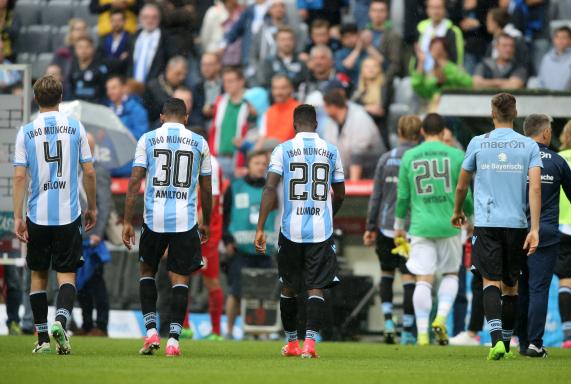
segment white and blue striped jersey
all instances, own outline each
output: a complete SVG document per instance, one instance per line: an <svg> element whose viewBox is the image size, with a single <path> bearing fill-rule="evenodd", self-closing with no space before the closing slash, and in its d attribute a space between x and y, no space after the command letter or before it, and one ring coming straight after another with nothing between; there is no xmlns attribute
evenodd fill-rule
<svg viewBox="0 0 571 384"><path fill-rule="evenodd" d="M133 165L147 169L144 198L145 202L144 223L154 232L164 233L187 232L197 224L197 189L198 177L211 175L211 158L207 142L200 136L186 129L184 125L176 123L165 123L159 128L143 135L138 142Z"/></svg>
<svg viewBox="0 0 571 384"><path fill-rule="evenodd" d="M343 166L337 147L320 138L316 133L297 133L294 138L279 145L275 148L272 154L268 171L276 173L283 177L283 209L281 225L281 231L285 237L294 242L301 243L317 243L327 240L333 233L333 216L331 198L331 184L343 182L344 178Z"/></svg>
<svg viewBox="0 0 571 384"><path fill-rule="evenodd" d="M16 140L13 166L26 166L30 181L28 191L27 216L33 223L46 226L59 226L69 224L77 219L81 214L81 208L79 202L79 167L80 163L92 162L92 158L84 126L77 120L69 117L59 112L40 113L36 119L20 128Z"/></svg>

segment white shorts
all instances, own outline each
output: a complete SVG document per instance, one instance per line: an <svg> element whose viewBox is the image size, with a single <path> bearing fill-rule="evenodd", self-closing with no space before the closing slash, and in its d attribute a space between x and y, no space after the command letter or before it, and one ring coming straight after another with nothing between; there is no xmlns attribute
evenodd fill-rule
<svg viewBox="0 0 571 384"><path fill-rule="evenodd" d="M457 273L461 265L462 257L462 249L461 234L456 236L444 238L428 238L411 236L411 243L410 256L406 265L412 274L417 275L433 275L437 273Z"/></svg>

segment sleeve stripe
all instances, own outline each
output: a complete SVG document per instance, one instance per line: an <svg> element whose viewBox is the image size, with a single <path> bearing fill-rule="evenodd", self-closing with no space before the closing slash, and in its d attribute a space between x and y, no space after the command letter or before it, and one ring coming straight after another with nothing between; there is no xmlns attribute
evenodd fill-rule
<svg viewBox="0 0 571 384"><path fill-rule="evenodd" d="M13 162L13 165L16 166L28 166L28 164L27 163L17 162Z"/></svg>
<svg viewBox="0 0 571 384"><path fill-rule="evenodd" d="M93 161L93 160L90 156L89 158L81 159L80 158L80 163L94 162Z"/></svg>

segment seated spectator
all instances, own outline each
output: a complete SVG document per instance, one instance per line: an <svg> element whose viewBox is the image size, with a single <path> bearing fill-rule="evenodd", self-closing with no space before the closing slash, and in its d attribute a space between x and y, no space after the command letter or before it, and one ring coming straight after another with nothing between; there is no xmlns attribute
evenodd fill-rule
<svg viewBox="0 0 571 384"><path fill-rule="evenodd" d="M295 35L295 47L302 47L305 40L305 32L291 24L287 18L285 0L271 0L269 8L264 23L258 32L254 37L252 47L250 53L250 66L256 68L268 58L276 55L277 49L277 34L280 29L284 27L291 27Z"/></svg>
<svg viewBox="0 0 571 384"><path fill-rule="evenodd" d="M538 75L541 87L546 89L562 91L571 89L571 28L567 26L563 26L554 31L553 38L553 48L544 56L540 66Z"/></svg>
<svg viewBox="0 0 571 384"><path fill-rule="evenodd" d="M159 125L159 119L163 105L168 99L172 97L173 92L179 87L183 85L188 73L188 67L187 60L181 56L175 56L169 60L165 72L157 77L152 79L148 83L143 97L144 105L148 112L148 116L152 129Z"/></svg>
<svg viewBox="0 0 571 384"><path fill-rule="evenodd" d="M223 239L227 261L227 270L229 291L226 306L226 314L228 318L228 326L227 335L233 335L233 330L236 318L240 313L240 301L242 290L242 268L249 268L264 269L272 267L272 255L275 251L274 246L277 242L276 217L277 212L273 209L266 223L265 230L268 237L267 242L269 247L265 255L257 254L252 239L256 231L260 205L265 182L265 177L269 161L267 152L255 151L248 155L247 171L244 177L235 179L225 191L223 201Z"/></svg>
<svg viewBox="0 0 571 384"><path fill-rule="evenodd" d="M109 15L112 10L119 10L124 12L126 19L125 29L128 33L133 34L137 31L137 20L136 15L138 14L143 2L142 0L91 0L89 7L91 13L99 15L98 19L97 30L99 36L104 36L112 32L112 27L110 21Z"/></svg>
<svg viewBox="0 0 571 384"><path fill-rule="evenodd" d="M129 34L125 29L125 22L126 20L124 11L116 10L111 10L109 13L111 28L111 32L103 37L100 42L98 50L98 55L104 62L108 66L110 73L115 73L126 74L127 72L129 52L131 49L131 38Z"/></svg>
<svg viewBox="0 0 571 384"><path fill-rule="evenodd" d="M381 62L372 57L363 60L357 87L351 99L358 104L364 107L367 112L374 120L380 132L384 142L388 145L389 139L388 130L383 127L384 119L386 115L386 108L388 108L387 95L387 88L386 78L382 70Z"/></svg>
<svg viewBox="0 0 571 384"><path fill-rule="evenodd" d="M45 75L49 75L54 76L56 80L62 82L63 85L64 83L63 94L63 100L65 101L70 100L71 95L70 94L70 89L65 87L65 85L67 82L63 75L63 73L62 68L55 64L49 64L45 71Z"/></svg>
<svg viewBox="0 0 571 384"><path fill-rule="evenodd" d="M311 93L315 91L321 91L328 82L333 80L337 80L345 86L349 86L349 78L345 74L336 72L334 66L333 54L327 46L321 45L312 48L308 64L309 70L309 75L306 81L305 81L299 85L298 90L299 100L303 100Z"/></svg>
<svg viewBox="0 0 571 384"><path fill-rule="evenodd" d="M3 43L3 53L4 57L12 62L15 62L16 56L15 58L14 44L18 36L18 33L22 25L18 16L13 10L16 2L7 0L0 0L0 38Z"/></svg>
<svg viewBox="0 0 571 384"><path fill-rule="evenodd" d="M364 28L372 32L372 46L378 50L383 55L382 63L387 84L392 84L395 76L399 75L402 71L402 56L403 42L401 36L395 31L389 18L389 12L387 0L372 0L369 9L368 13L370 21Z"/></svg>
<svg viewBox="0 0 571 384"><path fill-rule="evenodd" d="M142 135L148 131L149 125L147 111L143 106L138 96L130 95L127 88L127 82L124 77L117 75L112 75L107 79L106 88L109 108L117 115L125 126L133 135L135 140L139 140ZM129 177L131 173L132 162L121 167L112 170L111 173L113 177Z"/></svg>
<svg viewBox="0 0 571 384"><path fill-rule="evenodd" d="M170 57L174 56L172 46L166 34L161 28L161 16L159 7L152 3L147 3L140 11L139 17L141 28L134 37L129 54L129 59L128 74L139 82L145 84L154 79L164 72L167 63Z"/></svg>
<svg viewBox="0 0 571 384"><path fill-rule="evenodd" d="M386 149L375 123L363 107L347 100L343 92L336 88L327 92L323 97L325 111L336 124L333 128L323 132L324 139L338 147L345 170L345 174L351 180L358 180L364 178L369 178L373 176L375 164L379 157Z"/></svg>
<svg viewBox="0 0 571 384"><path fill-rule="evenodd" d="M514 27L510 22L510 17L506 10L501 8L494 8L488 11L486 19L486 28L488 33L492 35L492 40L488 45L485 56L487 58L497 59L498 55L497 46L497 40L504 32L511 36L516 40L515 56L515 60L529 70L531 67L531 60L529 56L529 50L521 32Z"/></svg>
<svg viewBox="0 0 571 384"><path fill-rule="evenodd" d="M415 71L411 72L412 80L412 86L417 95L426 100L432 100L434 96L439 95L443 88L472 88L472 77L468 74L459 66L450 61L447 42L444 38L436 38L432 40L430 47L431 57L436 61L431 72L425 72L425 62L426 58L422 51L418 50L417 55L418 63Z"/></svg>
<svg viewBox="0 0 571 384"><path fill-rule="evenodd" d="M242 71L235 67L226 67L223 71L222 79L223 81L224 95L219 96L214 106L214 110L212 124L209 133L209 144L212 154L217 157L225 177L230 178L234 175L239 176L243 176L245 168L244 154L238 149L241 145L249 128L249 121L256 118L255 111L244 98L245 88L245 80Z"/></svg>
<svg viewBox="0 0 571 384"><path fill-rule="evenodd" d="M259 129L259 134L260 138L257 145L259 147L263 146L263 142L269 139L276 139L281 143L293 138L295 135L293 124L293 110L300 104L293 96L294 89L291 80L286 75L278 74L272 77L271 91L273 103L264 114Z"/></svg>
<svg viewBox="0 0 571 384"><path fill-rule="evenodd" d="M210 126L210 120L213 115L213 108L217 99L222 93L221 64L217 55L212 53L204 53L201 58L200 69L202 80L192 88L193 100L192 111L189 117L189 124L192 126L200 126L205 129Z"/></svg>
<svg viewBox="0 0 571 384"><path fill-rule="evenodd" d="M192 91L188 88L184 86L179 86L173 93L172 97L180 99L184 102L188 112L190 114L192 113L193 97ZM187 123L187 129L193 127L189 120ZM203 133L202 127L198 127ZM190 129L194 132L196 130ZM207 138L207 136L204 137Z"/></svg>
<svg viewBox="0 0 571 384"><path fill-rule="evenodd" d="M347 7L349 4L349 0L324 0L320 1L306 0L297 0L297 7L299 12L300 18L310 25L317 20L327 20L334 26L341 24L341 12L343 7Z"/></svg>
<svg viewBox="0 0 571 384"><path fill-rule="evenodd" d="M264 20L269 7L269 0L255 0L253 4L249 5L240 16L240 17L225 34L222 46L223 48L241 39L241 62L235 64L241 64L246 70L245 77L250 77L254 72L256 68L250 67L250 52L256 35L264 24Z"/></svg>
<svg viewBox="0 0 571 384"><path fill-rule="evenodd" d="M307 78L308 72L306 65L299 58L295 51L295 33L290 27L281 27L276 35L277 49L276 54L267 58L259 68L257 75L257 85L264 87L269 87L271 80L275 74L283 74L289 77L295 87Z"/></svg>
<svg viewBox="0 0 571 384"><path fill-rule="evenodd" d="M464 67L468 73L473 74L476 66L484 57L489 43L491 39L486 30L486 22L487 12L494 0L463 0L462 9L462 18L458 23L464 35L465 41L465 50Z"/></svg>
<svg viewBox="0 0 571 384"><path fill-rule="evenodd" d="M477 66L473 79L474 87L482 89L519 89L525 86L527 79L527 72L526 68L515 60L515 39L511 36L507 34L502 34L497 40L498 59L487 58Z"/></svg>
<svg viewBox="0 0 571 384"><path fill-rule="evenodd" d="M68 80L71 92L71 99L77 99L95 103L99 103L103 101L105 97L105 81L108 74L108 69L95 55L95 49L93 39L88 36L80 37L75 43L74 50L75 53Z"/></svg>
<svg viewBox="0 0 571 384"><path fill-rule="evenodd" d="M159 3L162 7L163 22L162 24L164 29L169 36L172 44L174 45L174 51L179 55L186 57L194 53L194 39L192 36L198 32L199 25L195 5L198 1L190 0L164 0Z"/></svg>
<svg viewBox="0 0 571 384"><path fill-rule="evenodd" d="M200 33L200 39L202 46L204 52L219 54L222 58L223 65L239 65L241 62L241 38L223 48L225 33L229 32L234 24L238 21L241 15L244 10L238 0L223 0L211 6L206 13L202 25Z"/></svg>
<svg viewBox="0 0 571 384"><path fill-rule="evenodd" d="M463 67L464 49L464 42L462 33L460 29L452 23L453 22L445 17L447 13L445 0L428 0L426 8L428 19L419 23L417 28L419 33L418 44L421 51L425 56L424 63L424 71L429 74L435 65L435 61L430 54L430 44L433 38L438 37L445 38L449 53L449 60L458 65Z"/></svg>
<svg viewBox="0 0 571 384"><path fill-rule="evenodd" d="M89 35L88 32L88 26L85 20L78 18L71 18L68 24L69 30L64 40L64 46L58 49L54 52L54 56L51 63L59 66L62 70L63 76L65 80L64 83L64 90L67 88L70 94L70 85L68 81L72 63L74 56L74 47L75 43L78 39Z"/></svg>
<svg viewBox="0 0 571 384"><path fill-rule="evenodd" d="M15 70L10 70L2 69L0 72L0 93L11 93L12 88L21 82L22 77L19 71ZM3 40L0 39L0 64L5 65L9 65L13 63L4 57Z"/></svg>
<svg viewBox="0 0 571 384"><path fill-rule="evenodd" d="M300 55L300 59L303 61L309 61L310 53L314 46L323 45L328 46L332 52L336 52L337 50L341 48L341 44L339 40L332 38L330 34L330 23L326 20L319 19L311 22L309 42L308 40L303 51Z"/></svg>
<svg viewBox="0 0 571 384"><path fill-rule="evenodd" d="M373 34L368 30L363 31L360 35L356 24L345 24L341 26L341 38L342 48L335 52L335 64L337 72L345 73L350 79L351 83L356 84L359 79L359 73L362 61L369 56L373 57L382 62L383 57L379 52L372 44L373 38Z"/></svg>

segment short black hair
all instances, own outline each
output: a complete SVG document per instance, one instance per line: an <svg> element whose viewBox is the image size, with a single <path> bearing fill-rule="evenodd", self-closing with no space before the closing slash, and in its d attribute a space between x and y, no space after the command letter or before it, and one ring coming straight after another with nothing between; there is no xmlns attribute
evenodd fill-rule
<svg viewBox="0 0 571 384"><path fill-rule="evenodd" d="M446 125L445 119L439 114L435 113L429 113L424 119L422 123L422 127L426 135L434 136L439 134L445 129Z"/></svg>
<svg viewBox="0 0 571 384"><path fill-rule="evenodd" d="M302 104L295 108L293 118L295 127L302 126L311 127L317 125L317 120L316 109L312 105L306 104Z"/></svg>
<svg viewBox="0 0 571 384"><path fill-rule="evenodd" d="M353 23L344 23L346 24L342 24L340 28L340 32L341 36L345 35L346 34L357 34L359 30L357 24Z"/></svg>
<svg viewBox="0 0 571 384"><path fill-rule="evenodd" d="M331 105L336 107L341 108L345 107L347 101L343 90L338 88L334 88L327 91L323 97L323 100L326 105Z"/></svg>
<svg viewBox="0 0 571 384"><path fill-rule="evenodd" d="M123 75L114 73L107 77L106 82L107 83L112 80L118 80L122 86L127 84L127 78Z"/></svg>
<svg viewBox="0 0 571 384"><path fill-rule="evenodd" d="M161 114L166 116L179 117L184 117L188 114L186 106L183 100L176 98L169 98L163 105Z"/></svg>
<svg viewBox="0 0 571 384"><path fill-rule="evenodd" d="M110 11L109 15L111 18L111 16L119 14L122 15L123 18L126 19L126 15L124 11L120 9L114 8L113 7Z"/></svg>

